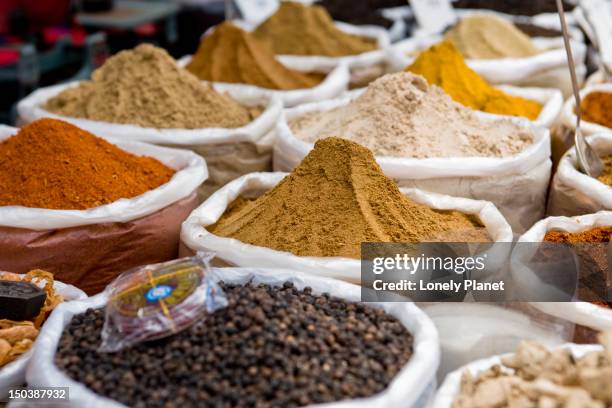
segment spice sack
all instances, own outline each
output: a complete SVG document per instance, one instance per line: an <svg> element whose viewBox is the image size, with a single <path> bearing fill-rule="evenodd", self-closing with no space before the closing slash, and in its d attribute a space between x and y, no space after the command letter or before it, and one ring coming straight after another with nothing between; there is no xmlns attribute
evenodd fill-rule
<svg viewBox="0 0 612 408"><path fill-rule="evenodd" d="M395 406L422 407L428 404L435 390L435 374L439 361L438 335L431 321L426 315L411 302L400 303L368 303L369 306L382 309L399 320L411 334L414 339L412 356L385 390L371 397L324 404L328 407L343 407L347 408L368 407L390 407ZM55 360L59 342L65 327L69 325L74 316L85 312L89 309L97 309L105 306L107 299L104 293L86 300L63 305L53 314L44 328L36 344L33 358L27 373L27 382L34 387L70 387L70 406L79 407L85 406L126 407L121 403L97 395L83 384L68 377L56 364ZM282 286L286 282L293 283L298 290L310 286L313 294L318 295L325 293L352 302L360 302L361 290L359 286L291 270L251 268L212 268L211 277L215 280L221 280L228 284L244 285L248 283L269 285L275 287ZM202 350L203 355L215 352L212 350Z"/></svg>
<svg viewBox="0 0 612 408"><path fill-rule="evenodd" d="M386 175L396 181L400 187L408 187L460 197L491 201L507 219L514 231L523 232L544 216L546 199L551 169L549 131L543 127L536 126L526 119L510 117L503 117L533 135L533 142L518 153L501 157L438 157L432 152L427 158L403 157L392 157L388 155L377 155L376 159ZM362 95L361 91L339 99L304 105L284 111L276 128L276 139L274 149L274 171L290 171L313 149L313 143L298 138L292 129L291 123L314 113L325 112L351 104ZM354 129L355 137L372 139L371 132L357 129L372 120L359 115L346 127ZM405 145L413 144L415 151L425 152L432 143L407 132L403 137ZM476 117L483 123L500 120L500 116L476 112ZM524 195L508 194L507 191L523 191ZM377 117L379 121L394 120L387 117ZM397 146L404 146L398 141ZM376 144L381 142L371 141Z"/></svg>
<svg viewBox="0 0 612 408"><path fill-rule="evenodd" d="M298 256L289 252L248 244L236 239L219 236L209 232L208 228L219 221L230 205L241 196L258 197L275 187L286 177L288 173L255 173L244 176L224 186L193 212L183 225L181 236L182 241L181 257L202 250L216 252L217 260L231 266L249 266L286 268L310 274L353 282L360 282L361 268L359 259L351 259L347 257L328 257ZM484 226L492 242L512 242L511 228L495 206L488 202L453 197L411 189L401 190L405 195L415 202L435 209L455 210L476 216ZM501 250L495 256L502 264L509 254L503 251L509 247L503 244L499 249L494 247L490 251Z"/></svg>
<svg viewBox="0 0 612 408"><path fill-rule="evenodd" d="M559 345L572 340L573 325L549 315L545 315L529 305L503 304L493 304L480 302L470 303L443 302L439 303L417 303L433 321L440 335L441 359L437 375L438 381L442 382L448 373L474 360L512 351L524 340L534 340L550 346Z"/></svg>
<svg viewBox="0 0 612 408"><path fill-rule="evenodd" d="M612 309L588 302L580 301L573 302L532 302L531 305L546 314L576 325L575 341L583 342L584 338L593 339L594 332L612 329ZM612 211L601 211L597 213L573 217L549 217L537 223L528 231L519 238L518 243L538 243L543 242L547 233L551 231L558 231L564 233L576 234L602 227L612 227ZM540 278L521 259L531 259L535 254L538 248L534 245L515 247L511 265L513 278L518 283L524 285L523 290L529 290L530 282L541 286ZM518 254L519 248L522 252L527 251L530 252ZM605 284L606 276L601 277Z"/></svg>
<svg viewBox="0 0 612 408"><path fill-rule="evenodd" d="M88 206L84 209L59 209L37 208L14 205L0 206L0 269L18 273L24 273L37 267L53 273L57 280L76 286L91 295L100 291L117 275L124 270L138 265L175 259L178 251L180 224L198 204L197 189L207 177L206 163L201 157L189 151L155 146L139 142L108 139L110 143L129 153L152 157L175 171L169 181L131 199L119 199L108 204ZM0 142L18 133L18 129L2 126L0 130Z"/></svg>
<svg viewBox="0 0 612 408"><path fill-rule="evenodd" d="M333 20L331 16L325 8L317 4L310 5L296 2L281 2L277 10L255 27L243 22L236 23L252 30L254 36L270 47L278 57L279 61L288 68L308 72L328 73L341 63L348 64L351 74L350 87L358 87L385 73L387 69L385 51L390 44L389 33L381 26L358 26Z"/></svg>
<svg viewBox="0 0 612 408"><path fill-rule="evenodd" d="M582 116L580 130L585 137L596 133L609 132L612 128L591 121L591 117L595 116L605 121L607 114L607 120L612 124L612 114L609 107L606 110L605 105L598 107L604 110L599 113L595 112L589 114L589 108L593 109L597 109L593 104L587 105L585 102L590 94L603 93L612 95L612 84L599 84L585 87L580 92ZM562 108L559 120L552 132L553 155L557 159L555 163L562 157L564 153L574 145L574 136L576 123L575 106L575 98L569 97L565 102Z"/></svg>
<svg viewBox="0 0 612 408"><path fill-rule="evenodd" d="M571 216L594 213L601 210L612 210L612 187L599 180L590 177L578 170L575 146L564 154L559 163L551 185L547 214L554 216ZM589 135L586 139L601 157L612 155L612 132Z"/></svg>
<svg viewBox="0 0 612 408"><path fill-rule="evenodd" d="M562 395L569 400L572 395L569 386L561 386L557 384L552 384L555 378L565 378L559 371L575 365L574 359L563 358L558 354L554 359L545 347L539 344L530 342L521 346L515 355L522 361L517 362L515 356L513 366L517 366L533 375L533 371L528 368L530 363L537 367L538 371L546 372L550 377L547 381L541 377L537 380L529 381L532 386L532 396L543 396L543 400L549 395L552 404L563 403L563 398L558 399L551 397ZM507 361L514 354L505 354L474 361L450 373L442 383L436 393L435 397L430 406L434 408L443 408L475 406L463 404L458 405L456 400L465 381L464 372L469 372L471 380L495 366ZM492 393L482 392L487 386L480 381L479 396L472 392L473 398L479 398L477 403L475 399L471 404L482 403L484 407L489 405L495 397L500 404L506 404L505 383L496 382L493 375L488 383L496 391ZM601 352L603 348L597 345L579 345L571 343L567 343L552 350L557 353L561 350L567 350L576 360L594 352ZM536 358L540 360L548 358L552 361L557 362L556 369L549 367L542 369L545 363L536 364L534 360ZM515 380L513 383L516 389L523 389L521 393L515 393L521 397L527 387L520 387ZM564 374L569 376L576 371L564 370ZM506 369L499 369L498 374L509 373ZM574 393L574 397L585 397L579 393ZM592 378L593 385L598 383L597 378ZM515 374L510 377L517 380L520 378ZM584 391L577 386L573 391ZM586 371L591 367L587 366L583 369ZM529 400L524 403L535 402ZM540 382L539 387L535 385ZM595 359L591 358L591 363ZM568 360L573 362L568 364ZM554 371L554 376L550 371Z"/></svg>
<svg viewBox="0 0 612 408"><path fill-rule="evenodd" d="M182 57L177 63L202 80L211 83L216 91L220 93L239 91L256 99L267 100L276 95L282 102L284 106L292 106L336 97L348 89L349 73L347 64L340 64L329 73L323 74L287 68L277 60L273 51L250 32L229 22L225 22L208 30L203 36L198 49L195 54Z"/></svg>

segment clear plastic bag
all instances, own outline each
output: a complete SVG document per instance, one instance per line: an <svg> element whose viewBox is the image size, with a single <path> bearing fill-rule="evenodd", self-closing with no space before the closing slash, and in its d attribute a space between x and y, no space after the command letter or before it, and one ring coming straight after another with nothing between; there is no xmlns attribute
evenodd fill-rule
<svg viewBox="0 0 612 408"><path fill-rule="evenodd" d="M163 263L136 268L123 273L107 286L105 292L108 297L100 351L115 352L138 343L167 337L183 330L200 320L207 314L227 306L227 300L222 290L208 275L209 262L213 255L209 253L199 252L196 257L185 258Z"/></svg>

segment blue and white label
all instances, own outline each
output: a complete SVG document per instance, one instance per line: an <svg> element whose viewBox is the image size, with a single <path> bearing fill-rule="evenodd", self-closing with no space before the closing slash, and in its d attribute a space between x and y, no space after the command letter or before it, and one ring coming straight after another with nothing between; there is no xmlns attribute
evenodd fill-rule
<svg viewBox="0 0 612 408"><path fill-rule="evenodd" d="M145 296L146 300L150 302L155 302L166 298L171 295L173 291L173 287L166 285L160 285L149 289Z"/></svg>

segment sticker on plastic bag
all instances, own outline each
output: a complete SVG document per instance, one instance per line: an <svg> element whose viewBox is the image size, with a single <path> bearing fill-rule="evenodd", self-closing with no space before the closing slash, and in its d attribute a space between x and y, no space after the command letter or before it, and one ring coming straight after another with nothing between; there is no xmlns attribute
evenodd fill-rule
<svg viewBox="0 0 612 408"><path fill-rule="evenodd" d="M106 289L108 300L106 308L100 351L115 352L138 343L158 339L172 335L185 329L214 311L227 305L227 301L223 292L208 275L209 267L208 262L213 256L200 252L196 257L184 258L168 262L140 267L127 271L115 279Z"/></svg>

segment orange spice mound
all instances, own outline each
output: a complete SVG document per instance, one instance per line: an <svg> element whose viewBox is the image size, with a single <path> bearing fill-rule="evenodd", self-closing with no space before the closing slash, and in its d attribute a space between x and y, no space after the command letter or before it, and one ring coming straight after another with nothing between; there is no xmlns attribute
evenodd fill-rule
<svg viewBox="0 0 612 408"><path fill-rule="evenodd" d="M583 120L601 125L612 129L612 92L590 92L583 100L581 104L581 111Z"/></svg>
<svg viewBox="0 0 612 408"><path fill-rule="evenodd" d="M153 158L135 156L92 134L66 122L53 119L41 119L24 127L15 135L0 143L0 206L15 205L38 208L83 210L111 203L122 198L131 198L156 188L170 180L175 171Z"/></svg>
<svg viewBox="0 0 612 408"><path fill-rule="evenodd" d="M612 238L612 227L599 227L577 233L572 233L553 230L546 233L544 240L548 242L556 242L568 244L583 243L609 243Z"/></svg>

